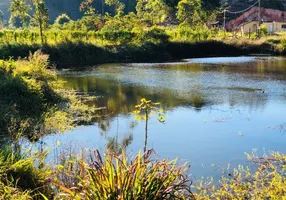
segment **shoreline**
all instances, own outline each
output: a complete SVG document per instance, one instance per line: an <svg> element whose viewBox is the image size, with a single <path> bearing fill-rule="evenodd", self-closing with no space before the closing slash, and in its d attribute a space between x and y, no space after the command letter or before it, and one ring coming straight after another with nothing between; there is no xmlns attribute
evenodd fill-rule
<svg viewBox="0 0 286 200"><path fill-rule="evenodd" d="M222 41L211 40L193 43L183 42L169 42L156 44L152 43L145 43L140 46L136 45L117 45L100 47L90 43L80 42L68 42L56 44L57 45L46 44L42 46L38 44L21 44L13 45L7 44L0 46L0 59L10 59L12 54L13 59L28 57L30 52L33 53L40 49L44 53L49 55L51 64L55 65L57 69L68 68L72 66L72 68L79 68L92 65L112 63L149 63L158 62L160 63L181 60L189 58L223 57L230 57L258 55L282 56L285 55L285 51L278 51L273 45L265 43L260 45L254 44L245 44L229 43Z"/></svg>

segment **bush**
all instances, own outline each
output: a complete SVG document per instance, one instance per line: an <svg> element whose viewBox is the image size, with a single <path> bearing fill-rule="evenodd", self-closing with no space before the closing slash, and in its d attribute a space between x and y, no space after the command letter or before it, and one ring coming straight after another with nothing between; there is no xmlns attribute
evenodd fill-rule
<svg viewBox="0 0 286 200"><path fill-rule="evenodd" d="M103 29L102 29L99 34L102 39L105 40L115 42L123 43L127 43L131 42L134 36L133 32L121 30L113 31L103 31Z"/></svg>
<svg viewBox="0 0 286 200"><path fill-rule="evenodd" d="M260 28L260 32L262 36L263 36L267 35L268 31L266 26L265 25L261 25Z"/></svg>
<svg viewBox="0 0 286 200"><path fill-rule="evenodd" d="M139 35L139 38L145 42L162 43L167 42L169 40L169 36L167 35L165 30L161 28L156 27L152 27L152 28L146 31L142 32L142 35Z"/></svg>

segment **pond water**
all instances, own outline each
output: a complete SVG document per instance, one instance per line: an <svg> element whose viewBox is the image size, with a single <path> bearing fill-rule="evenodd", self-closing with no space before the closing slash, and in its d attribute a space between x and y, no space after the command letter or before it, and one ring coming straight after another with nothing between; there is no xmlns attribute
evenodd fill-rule
<svg viewBox="0 0 286 200"><path fill-rule="evenodd" d="M216 174L217 167L213 167L212 164L225 168L230 162L234 167L239 163L244 163L246 159L245 152L251 153L253 149L257 149L260 153L272 151L278 151L286 153L286 120L285 116L286 106L286 59L275 57L238 57L234 58L220 58L188 59L180 62L157 64L116 64L102 65L78 71L66 70L59 72L60 78L66 82L66 87L98 96L97 105L106 107L105 116L92 125L79 127L67 134L47 136L42 141L50 148L55 147L56 143L61 144L60 148L70 148L75 152L84 147L104 150L107 144L115 148L123 145L127 146L127 151L134 154L144 147L144 121L135 124L132 112L135 105L139 103L141 98L146 98L156 102L160 102L167 118L164 124L159 123L154 116L151 120L148 127L148 148L153 148L157 154L163 158L180 158L181 162L187 161L192 165L191 170L193 177L210 176Z"/></svg>

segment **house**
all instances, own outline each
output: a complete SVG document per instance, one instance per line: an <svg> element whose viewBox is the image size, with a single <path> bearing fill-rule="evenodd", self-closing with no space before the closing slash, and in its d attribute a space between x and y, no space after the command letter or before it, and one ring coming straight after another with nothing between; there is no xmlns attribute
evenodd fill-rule
<svg viewBox="0 0 286 200"><path fill-rule="evenodd" d="M257 32L259 27L259 21L258 16L259 8L257 7L253 7L253 8L239 16L237 18L230 21L226 24L226 30L231 31L236 30L240 30L244 33L248 33ZM268 32L270 33L277 32L286 31L286 12L278 10L263 8L262 7L260 11L261 13L261 25L267 26L266 27Z"/></svg>
<svg viewBox="0 0 286 200"><path fill-rule="evenodd" d="M266 27L268 33L281 32L286 31L286 22L278 22L272 21L274 22L262 22L261 25ZM259 28L259 21L248 21L250 22L246 22L240 25L239 26L237 29L240 29L242 33L249 33L258 32Z"/></svg>

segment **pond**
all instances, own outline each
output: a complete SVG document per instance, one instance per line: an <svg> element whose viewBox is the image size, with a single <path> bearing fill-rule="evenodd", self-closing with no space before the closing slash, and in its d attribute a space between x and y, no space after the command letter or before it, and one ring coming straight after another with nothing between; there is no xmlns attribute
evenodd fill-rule
<svg viewBox="0 0 286 200"><path fill-rule="evenodd" d="M246 159L245 152L251 153L254 148L260 153L275 151L286 153L286 120L285 116L286 106L286 59L278 57L238 57L234 58L218 58L188 59L181 62L164 63L158 64L154 63L136 64L107 64L89 68L80 71L64 70L59 72L60 79L64 80L66 88L71 88L77 91L99 96L96 105L106 107L105 116L92 125L79 127L65 134L48 136L42 139L48 148L53 148L60 143L60 148L72 149L76 152L84 147L104 150L107 145L114 148L121 146L126 146L129 153L134 154L143 149L144 143L144 121L136 123L132 113L135 105L139 103L141 98L150 99L154 102L160 102L167 118L164 124L160 123L153 116L148 127L148 148L153 148L160 157L173 159L178 157L183 162L189 162L191 166L191 174L196 178L215 175L218 167L227 167L229 162L234 167L239 163L244 163Z"/></svg>

